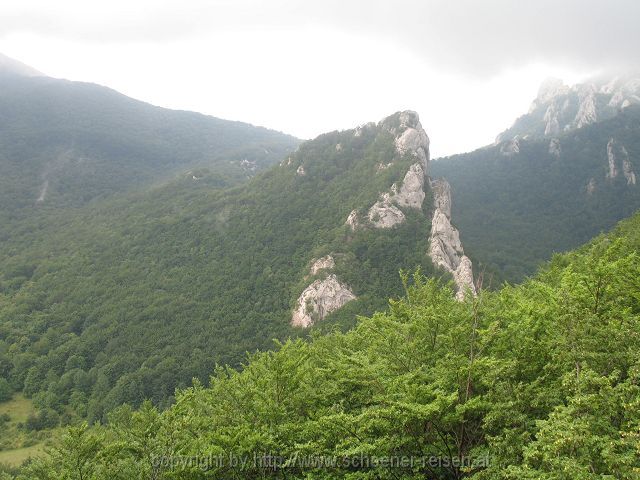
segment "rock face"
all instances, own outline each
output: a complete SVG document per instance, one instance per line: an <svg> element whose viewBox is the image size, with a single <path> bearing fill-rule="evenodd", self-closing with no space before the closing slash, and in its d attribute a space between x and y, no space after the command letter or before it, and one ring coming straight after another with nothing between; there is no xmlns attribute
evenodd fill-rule
<svg viewBox="0 0 640 480"><path fill-rule="evenodd" d="M429 245L429 255L435 265L451 273L457 289L456 298L463 300L467 288L473 295L477 295L473 279L472 266L470 259L464 255L464 251L459 236L459 232L451 223L451 191L449 183L442 179L430 182L434 198L434 208Z"/></svg>
<svg viewBox="0 0 640 480"><path fill-rule="evenodd" d="M345 224L349 226L352 231L355 231L359 225L357 212L356 210L352 210L349 215L345 223Z"/></svg>
<svg viewBox="0 0 640 480"><path fill-rule="evenodd" d="M398 135L395 140L395 144L397 152L402 155L410 153L418 158L426 168L429 158L429 139L426 133L420 123L418 114L413 111L404 111L399 114L400 125L398 131Z"/></svg>
<svg viewBox="0 0 640 480"><path fill-rule="evenodd" d="M555 136L567 131L584 127L599 121L614 117L621 110L631 105L640 105L640 75L635 73L611 79L594 78L587 82L570 87L564 84L561 80L555 79L548 80L543 83L536 98L532 103L528 114L518 119L511 128L499 135L496 140L496 145L519 136L523 138L527 135L538 136Z"/></svg>
<svg viewBox="0 0 640 480"><path fill-rule="evenodd" d="M334 259L331 255L327 255L313 262L312 267L311 265L310 271L311 275L316 275L319 271L324 270L329 270L335 267L335 263Z"/></svg>
<svg viewBox="0 0 640 480"><path fill-rule="evenodd" d="M316 280L304 290L298 299L292 318L291 323L293 326L306 328L323 319L329 314L337 310L357 297L344 284L340 283L335 275L331 274L326 278L322 280Z"/></svg>
<svg viewBox="0 0 640 480"><path fill-rule="evenodd" d="M416 158L417 162L411 165L404 177L400 186L393 184L388 192L383 193L378 201L369 209L367 217L372 225L377 228L391 228L405 221L405 215L398 207L421 209L425 197L424 186L429 160L429 138L420 123L418 114L412 111L404 111L382 120L381 126L395 135L394 144L398 155L410 155ZM393 164L391 160L387 165Z"/></svg>
<svg viewBox="0 0 640 480"><path fill-rule="evenodd" d="M368 219L373 226L377 228L391 228L405 221L406 218L402 211L392 203L390 193L386 193L368 210Z"/></svg>
<svg viewBox="0 0 640 480"><path fill-rule="evenodd" d="M550 141L549 148L549 154L556 157L560 157L561 151L561 149L559 139L555 138L554 138Z"/></svg>
<svg viewBox="0 0 640 480"><path fill-rule="evenodd" d="M612 137L607 144L607 149L608 171L606 175L606 179L614 179L618 176L619 170L619 166L621 166L622 172L627 182L627 185L636 185L636 176L631 163L627 149L623 146L618 144Z"/></svg>
<svg viewBox="0 0 640 480"><path fill-rule="evenodd" d="M598 120L598 116L596 108L596 89L594 85L587 85L579 90L579 109L573 122L574 128L579 128L594 123Z"/></svg>
<svg viewBox="0 0 640 480"><path fill-rule="evenodd" d="M502 145L500 150L503 155L508 156L514 155L520 153L520 138L517 136Z"/></svg>
<svg viewBox="0 0 640 480"><path fill-rule="evenodd" d="M621 150L623 154L623 164L622 162L623 169L623 174L627 181L627 185L636 185L636 177L631 165L628 154L625 148L621 146Z"/></svg>

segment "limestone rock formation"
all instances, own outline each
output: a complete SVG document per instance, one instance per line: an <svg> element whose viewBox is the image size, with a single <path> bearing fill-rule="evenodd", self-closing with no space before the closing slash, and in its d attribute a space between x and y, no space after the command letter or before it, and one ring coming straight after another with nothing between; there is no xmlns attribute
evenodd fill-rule
<svg viewBox="0 0 640 480"><path fill-rule="evenodd" d="M392 194L391 201L396 203L400 206L417 209L421 209L425 196L424 188L425 174L422 164L417 163L410 166L399 189L394 184L392 187Z"/></svg>
<svg viewBox="0 0 640 480"><path fill-rule="evenodd" d="M297 168L296 173L299 176L305 176L306 174L304 167L301 165Z"/></svg>
<svg viewBox="0 0 640 480"><path fill-rule="evenodd" d="M560 80L554 79L545 81L540 88L538 95L532 103L528 114L517 119L512 127L499 135L496 140L496 144L500 144L517 136L524 138L528 135L537 136L556 136L563 132L581 128L594 123L614 117L619 111L632 105L640 105L640 75L636 73L632 73L611 79L594 78L587 82L569 87Z"/></svg>
<svg viewBox="0 0 640 480"><path fill-rule="evenodd" d="M372 225L377 228L390 228L403 222L406 218L402 211L392 203L391 196L389 193L385 193L368 211L368 218Z"/></svg>
<svg viewBox="0 0 640 480"><path fill-rule="evenodd" d="M331 255L327 255L319 259L314 261L310 269L311 275L316 275L319 271L324 270L329 270L335 267L335 263L334 259Z"/></svg>
<svg viewBox="0 0 640 480"><path fill-rule="evenodd" d="M347 218L345 224L349 226L352 231L355 231L359 224L357 212L356 210L352 210Z"/></svg>
<svg viewBox="0 0 640 480"><path fill-rule="evenodd" d="M410 153L419 159L426 168L429 160L429 139L426 133L420 123L418 113L411 111L404 111L399 114L400 125L398 131L398 135L395 139L395 144L397 152L402 155L406 153Z"/></svg>
<svg viewBox="0 0 640 480"><path fill-rule="evenodd" d="M587 125L595 123L598 119L596 104L596 89L594 85L586 85L579 89L579 108L573 123L573 128L580 128Z"/></svg>
<svg viewBox="0 0 640 480"><path fill-rule="evenodd" d="M433 196L434 205L434 209L438 210L444 214L447 218L451 218L451 192L450 185L447 181L441 180L436 180L431 182L431 188Z"/></svg>
<svg viewBox="0 0 640 480"><path fill-rule="evenodd" d="M421 209L425 197L424 186L429 160L429 139L421 125L417 113L412 111L404 111L387 118L381 122L382 127L395 135L394 143L398 154L403 155L409 154L419 160L410 166L400 185L393 184L388 192L383 193L378 201L369 209L367 217L372 225L377 228L390 228L403 222L406 217L398 207ZM382 167L387 168L392 162Z"/></svg>
<svg viewBox="0 0 640 480"><path fill-rule="evenodd" d="M608 168L607 178L611 179L616 178L618 174L616 164L616 158L614 150L614 140L613 138L609 140L607 146Z"/></svg>
<svg viewBox="0 0 640 480"><path fill-rule="evenodd" d="M560 131L560 125L558 117L557 106L554 102L547 109L543 118L545 125L545 135L557 135Z"/></svg>
<svg viewBox="0 0 640 480"><path fill-rule="evenodd" d="M464 255L464 251L459 236L459 232L451 223L450 217L451 213L451 192L450 185L443 179L430 182L434 198L434 210L429 245L429 255L433 263L452 274L457 289L456 298L462 300L467 290L476 296L476 292L473 277L471 260Z"/></svg>
<svg viewBox="0 0 640 480"><path fill-rule="evenodd" d="M591 178L587 184L586 189L586 191L589 196L593 194L596 189L596 183L594 178Z"/></svg>
<svg viewBox="0 0 640 480"><path fill-rule="evenodd" d="M520 138L517 136L512 139L501 146L500 150L503 155L508 156L514 155L520 153Z"/></svg>
<svg viewBox="0 0 640 480"><path fill-rule="evenodd" d="M356 297L347 286L339 282L336 275L332 274L324 279L315 281L305 289L297 300L296 307L293 313L291 324L297 327L308 328L316 322L321 320L331 313L337 310L349 302L356 299Z"/></svg>
<svg viewBox="0 0 640 480"><path fill-rule="evenodd" d="M613 179L617 177L619 172L619 166L621 166L622 172L627 182L627 185L636 185L636 176L631 163L627 149L623 146L618 144L612 137L607 144L607 150L608 170L606 178Z"/></svg>
<svg viewBox="0 0 640 480"><path fill-rule="evenodd" d="M627 151L624 147L620 147L623 154L623 159L622 164L623 170L623 174L627 181L627 185L636 185L636 177L629 159L629 156Z"/></svg>

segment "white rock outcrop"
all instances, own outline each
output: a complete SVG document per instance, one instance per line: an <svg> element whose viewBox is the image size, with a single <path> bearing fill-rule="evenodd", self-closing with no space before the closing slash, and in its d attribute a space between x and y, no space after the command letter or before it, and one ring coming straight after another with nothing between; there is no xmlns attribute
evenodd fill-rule
<svg viewBox="0 0 640 480"><path fill-rule="evenodd" d="M560 127L557 110L556 104L552 103L547 109L543 118L545 125L545 135L557 135L560 131Z"/></svg>
<svg viewBox="0 0 640 480"><path fill-rule="evenodd" d="M631 165L628 153L625 147L621 145L620 150L622 154L622 166L623 174L626 180L628 185L636 185L636 177Z"/></svg>
<svg viewBox="0 0 640 480"><path fill-rule="evenodd" d="M331 255L327 255L321 258L314 261L310 269L311 275L315 275L322 270L329 270L335 268L335 260Z"/></svg>
<svg viewBox="0 0 640 480"><path fill-rule="evenodd" d="M299 176L305 176L306 174L304 167L301 165L297 168L296 173L296 175Z"/></svg>
<svg viewBox="0 0 640 480"><path fill-rule="evenodd" d="M399 188L394 184L392 187L392 194L390 198L391 201L401 206L416 209L421 209L425 196L424 188L425 174L422 164L417 163L410 166Z"/></svg>
<svg viewBox="0 0 640 480"><path fill-rule="evenodd" d="M616 158L614 149L615 145L614 139L613 138L609 140L607 146L608 168L608 172L606 177L610 179L616 178L618 174L617 169L616 162Z"/></svg>
<svg viewBox="0 0 640 480"><path fill-rule="evenodd" d="M400 125L398 130L398 134L395 139L396 151L402 155L409 153L421 160L422 163L426 170L429 159L429 139L420 122L418 114L413 111L404 111L399 114Z"/></svg>
<svg viewBox="0 0 640 480"><path fill-rule="evenodd" d="M352 210L347 218L345 222L346 225L349 226L352 231L354 231L358 228L359 224L357 212L356 210Z"/></svg>
<svg viewBox="0 0 640 480"><path fill-rule="evenodd" d="M381 197L368 211L368 219L373 226L377 228L391 228L405 221L406 218L403 212L396 206L392 203L391 194L385 192Z"/></svg>
<svg viewBox="0 0 640 480"><path fill-rule="evenodd" d="M390 191L382 194L379 199L369 210L367 216L371 224L377 228L391 228L405 221L406 217L399 207L421 209L425 197L424 186L429 160L429 138L420 123L418 113L411 111L403 111L389 117L381 122L381 126L396 136L394 140L396 151L399 155L409 154L419 160L410 166L400 185L392 184Z"/></svg>
<svg viewBox="0 0 640 480"><path fill-rule="evenodd" d="M550 141L548 150L550 155L557 157L557 158L560 157L561 152L561 148L559 139L555 138L554 138Z"/></svg>
<svg viewBox="0 0 640 480"><path fill-rule="evenodd" d="M612 117L616 115L618 111L633 105L640 105L640 75L636 72L608 80L600 78L593 78L587 82L569 87L559 80L553 79L545 81L540 88L538 95L531 105L528 115L518 119L511 128L498 135L495 144L500 144L515 137L517 133L523 138L528 133L535 135L556 136L561 133L581 128Z"/></svg>
<svg viewBox="0 0 640 480"><path fill-rule="evenodd" d="M636 176L627 150L624 146L619 145L612 137L607 144L607 149L608 171L606 175L606 179L613 179L618 176L620 167L628 185L636 185Z"/></svg>
<svg viewBox="0 0 640 480"><path fill-rule="evenodd" d="M586 189L587 194L590 196L595 192L596 188L596 182L594 178L591 178L587 184Z"/></svg>
<svg viewBox="0 0 640 480"><path fill-rule="evenodd" d="M447 218L451 218L451 191L450 184L444 180L435 180L431 182L431 188L433 196L434 208L444 214Z"/></svg>
<svg viewBox="0 0 640 480"><path fill-rule="evenodd" d="M411 165L399 188L396 183L392 185L391 191L381 195L380 199L369 209L368 216L370 222L377 228L390 228L404 221L406 217L397 206L416 209L421 209L425 196L424 187L425 177L425 173L421 163L416 163Z"/></svg>
<svg viewBox="0 0 640 480"><path fill-rule="evenodd" d="M316 322L321 320L331 313L337 310L349 302L356 299L356 297L347 286L339 282L336 276L332 274L324 279L315 281L304 290L298 299L292 317L291 324L297 327L308 328Z"/></svg>
<svg viewBox="0 0 640 480"><path fill-rule="evenodd" d="M520 138L521 137L517 136L503 144L500 149L501 153L506 156L510 156L518 154L520 151Z"/></svg>
<svg viewBox="0 0 640 480"><path fill-rule="evenodd" d="M594 85L588 84L579 89L579 108L573 123L574 128L580 128L587 125L595 123L598 119L596 104L596 88Z"/></svg>
<svg viewBox="0 0 640 480"><path fill-rule="evenodd" d="M470 291L473 296L477 294L474 282L471 261L464 253L458 231L451 223L451 192L450 185L443 179L430 182L434 198L434 211L429 242L429 255L435 265L451 273L457 290L456 297L460 300L464 299L465 292Z"/></svg>
<svg viewBox="0 0 640 480"><path fill-rule="evenodd" d="M570 92L570 87L564 84L564 83L561 79L553 78L548 78L543 82L539 88L538 94L536 98L532 103L528 112L531 113L540 107L545 105L554 99L560 96L565 95Z"/></svg>

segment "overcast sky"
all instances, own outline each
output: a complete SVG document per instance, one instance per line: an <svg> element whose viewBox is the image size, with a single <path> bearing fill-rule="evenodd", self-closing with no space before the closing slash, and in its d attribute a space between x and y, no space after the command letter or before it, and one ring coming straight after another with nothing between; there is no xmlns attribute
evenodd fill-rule
<svg viewBox="0 0 640 480"><path fill-rule="evenodd" d="M573 83L605 70L638 67L640 39L640 0L383 0L126 0L95 1L81 0L3 0L0 4L0 51L52 76L99 83L157 105L190 110L270 127L305 138L375 120L401 109L417 110L431 139L433 157L471 150L489 143L519 115L525 113L541 81L552 75Z"/></svg>

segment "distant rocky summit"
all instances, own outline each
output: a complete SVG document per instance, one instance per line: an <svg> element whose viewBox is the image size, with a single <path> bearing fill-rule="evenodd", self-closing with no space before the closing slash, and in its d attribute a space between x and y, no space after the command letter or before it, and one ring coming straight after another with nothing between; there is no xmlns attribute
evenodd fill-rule
<svg viewBox="0 0 640 480"><path fill-rule="evenodd" d="M584 83L571 86L565 85L562 80L553 78L547 80L541 85L537 96L532 103L528 113L517 119L512 127L498 135L495 143L511 142L515 137L524 138L546 136L555 136L574 129L578 129L615 116L621 111L633 105L640 105L640 74L628 74L611 78L597 78Z"/></svg>

